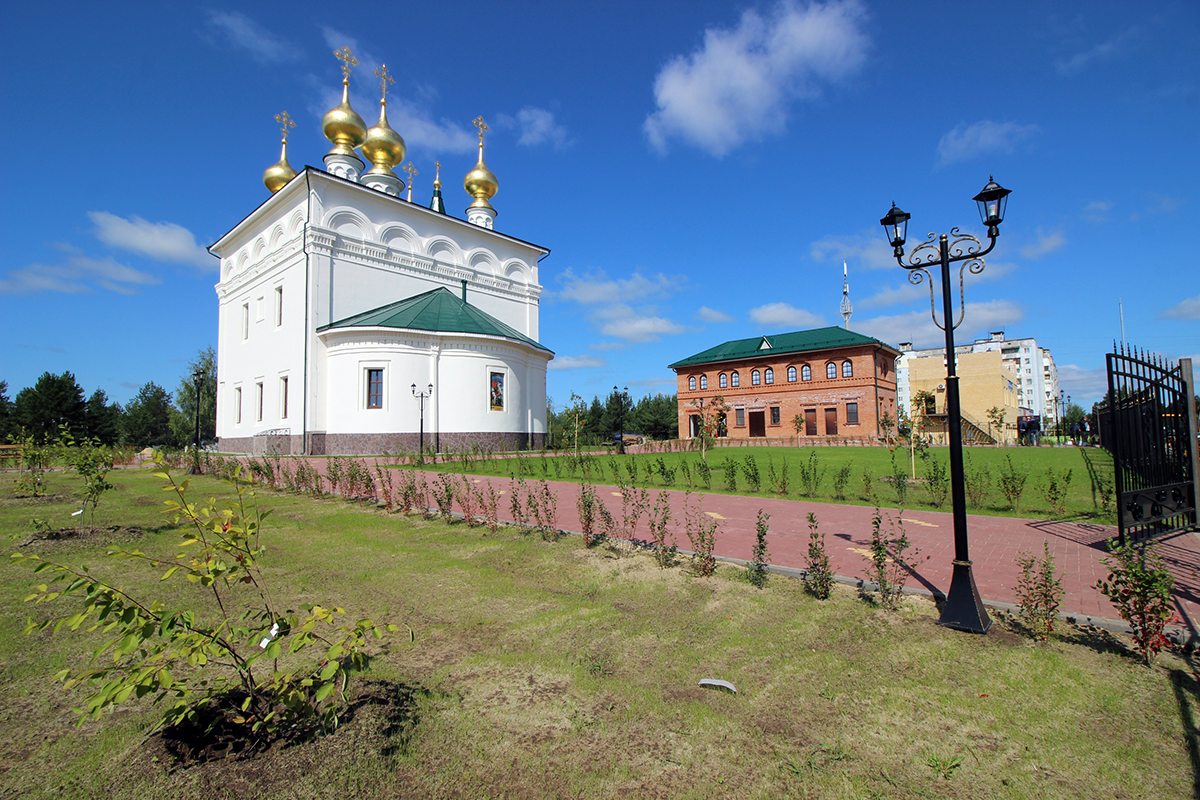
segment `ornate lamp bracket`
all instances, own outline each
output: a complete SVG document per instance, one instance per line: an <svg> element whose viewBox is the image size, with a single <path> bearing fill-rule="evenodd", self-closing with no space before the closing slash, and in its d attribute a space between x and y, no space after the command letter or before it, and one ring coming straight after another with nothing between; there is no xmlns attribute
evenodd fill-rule
<svg viewBox="0 0 1200 800"><path fill-rule="evenodd" d="M964 262L959 270L960 303L957 321L952 321L952 328L957 329L963 321L965 305L964 270L978 276L987 267L983 257L995 246L995 237L990 237L989 245L985 250L979 239L972 235L963 233L956 227L951 230L946 246L945 277L949 278L948 265L955 262ZM908 281L915 286L927 281L929 285L932 321L939 329L945 331L945 325L937 319L933 280L928 268L942 263L942 243L937 234L930 231L926 240L912 250L905 263L903 256L897 256L898 264L908 271ZM951 324L951 320L946 320L946 324Z"/></svg>

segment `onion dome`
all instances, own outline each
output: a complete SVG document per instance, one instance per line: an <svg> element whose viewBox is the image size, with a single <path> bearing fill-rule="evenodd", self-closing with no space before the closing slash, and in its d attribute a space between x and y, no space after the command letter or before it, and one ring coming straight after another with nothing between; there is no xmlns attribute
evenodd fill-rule
<svg viewBox="0 0 1200 800"><path fill-rule="evenodd" d="M402 137L389 126L386 115L386 97L381 102L380 117L378 123L369 129L361 143L362 153L374 165L366 174L389 174L395 166L403 160L406 152L406 145Z"/></svg>
<svg viewBox="0 0 1200 800"><path fill-rule="evenodd" d="M322 121L322 132L335 146L329 153L358 158L353 150L363 143L366 137L367 129L365 121L351 108L348 97L348 76L343 79L343 96L340 104L326 113Z"/></svg>
<svg viewBox="0 0 1200 800"><path fill-rule="evenodd" d="M479 208L494 209L488 201L498 191L498 183L495 175L485 165L483 156L484 140L484 133L489 129L482 117L478 117L472 122L479 130L479 153L477 165L464 177L464 189L475 199L468 208Z"/></svg>
<svg viewBox="0 0 1200 800"><path fill-rule="evenodd" d="M287 141L285 137L282 144L281 155L279 162L266 169L263 174L263 181L266 187L273 194L285 186L297 173L287 161L286 150Z"/></svg>
<svg viewBox="0 0 1200 800"><path fill-rule="evenodd" d="M286 110L275 116L275 120L281 124L282 142L280 161L263 172L263 182L273 195L298 174L287 161L286 150L288 131L289 127L296 127L294 122Z"/></svg>

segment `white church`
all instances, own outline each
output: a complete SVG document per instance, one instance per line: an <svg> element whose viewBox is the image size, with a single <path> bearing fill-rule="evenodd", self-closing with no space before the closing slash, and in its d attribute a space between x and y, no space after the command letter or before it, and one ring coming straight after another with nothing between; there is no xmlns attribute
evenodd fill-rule
<svg viewBox="0 0 1200 800"><path fill-rule="evenodd" d="M416 450L419 442L446 452L478 445L491 449L541 448L546 431L546 369L554 354L539 342L539 262L549 250L494 230L495 210L490 201L499 185L483 159L485 123L479 118L479 160L463 181L472 200L463 220L446 214L437 179L429 208L412 201L412 190L393 171L407 152L402 137L387 124L386 110L387 69L382 67L379 122L369 128L348 102L349 68L357 62L344 47L342 103L325 114L321 128L334 147L324 156L325 171L308 166L298 173L286 161L288 114L278 116L284 131L282 159L263 173L271 197L208 249L220 258L217 427L220 450L229 452L310 454L372 454Z"/></svg>

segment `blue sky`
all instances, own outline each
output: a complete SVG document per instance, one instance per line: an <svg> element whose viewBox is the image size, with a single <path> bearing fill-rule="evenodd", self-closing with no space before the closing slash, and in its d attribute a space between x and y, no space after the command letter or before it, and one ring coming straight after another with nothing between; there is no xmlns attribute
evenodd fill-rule
<svg viewBox="0 0 1200 800"><path fill-rule="evenodd" d="M460 217L469 202L460 181L474 163L472 118L488 119L487 163L499 179L496 229L552 249L542 265L541 341L556 352L547 390L557 404L627 384L634 395L674 389L669 363L729 339L839 323L843 260L849 264L853 329L893 343L938 344L924 287L911 287L891 257L878 222L893 201L910 213L909 242L955 227L983 236L972 198L992 175L1012 192L1000 239L983 275L969 278L960 342L1002 329L1012 338L1032 336L1054 353L1065 391L1088 404L1104 391L1104 354L1121 335L1120 303L1128 342L1171 358L1200 357L1200 207L1195 190L1200 170L1200 7L1192 0L1143 4L1116 2L693 2L684 3L240 4L16 4L5 13L3 253L0 258L1 375L13 394L45 371L72 370L88 393L97 387L124 403L149 379L173 390L195 351L216 341L216 260L203 251L267 197L260 175L279 156L276 114L285 109L298 121L288 148L292 165L319 164L328 147L319 118L335 102L342 74L331 50L348 44L362 63L352 78L352 103L369 119L378 97L373 69L383 61L396 77L388 112L418 170L413 198L428 201L434 160L441 160L448 209Z"/></svg>

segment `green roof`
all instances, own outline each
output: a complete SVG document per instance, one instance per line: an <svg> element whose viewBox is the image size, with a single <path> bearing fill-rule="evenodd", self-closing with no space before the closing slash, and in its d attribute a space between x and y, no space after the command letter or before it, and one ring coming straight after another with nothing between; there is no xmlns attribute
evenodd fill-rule
<svg viewBox="0 0 1200 800"><path fill-rule="evenodd" d="M318 328L318 332L342 328L381 327L427 331L442 333L466 333L500 337L517 341L546 352L552 351L508 325L465 301L444 287L439 288L346 318Z"/></svg>
<svg viewBox="0 0 1200 800"><path fill-rule="evenodd" d="M876 339L838 327L833 326L817 329L728 341L669 365L673 369L689 366L769 355L780 355L862 345L879 345L895 351L895 348Z"/></svg>

